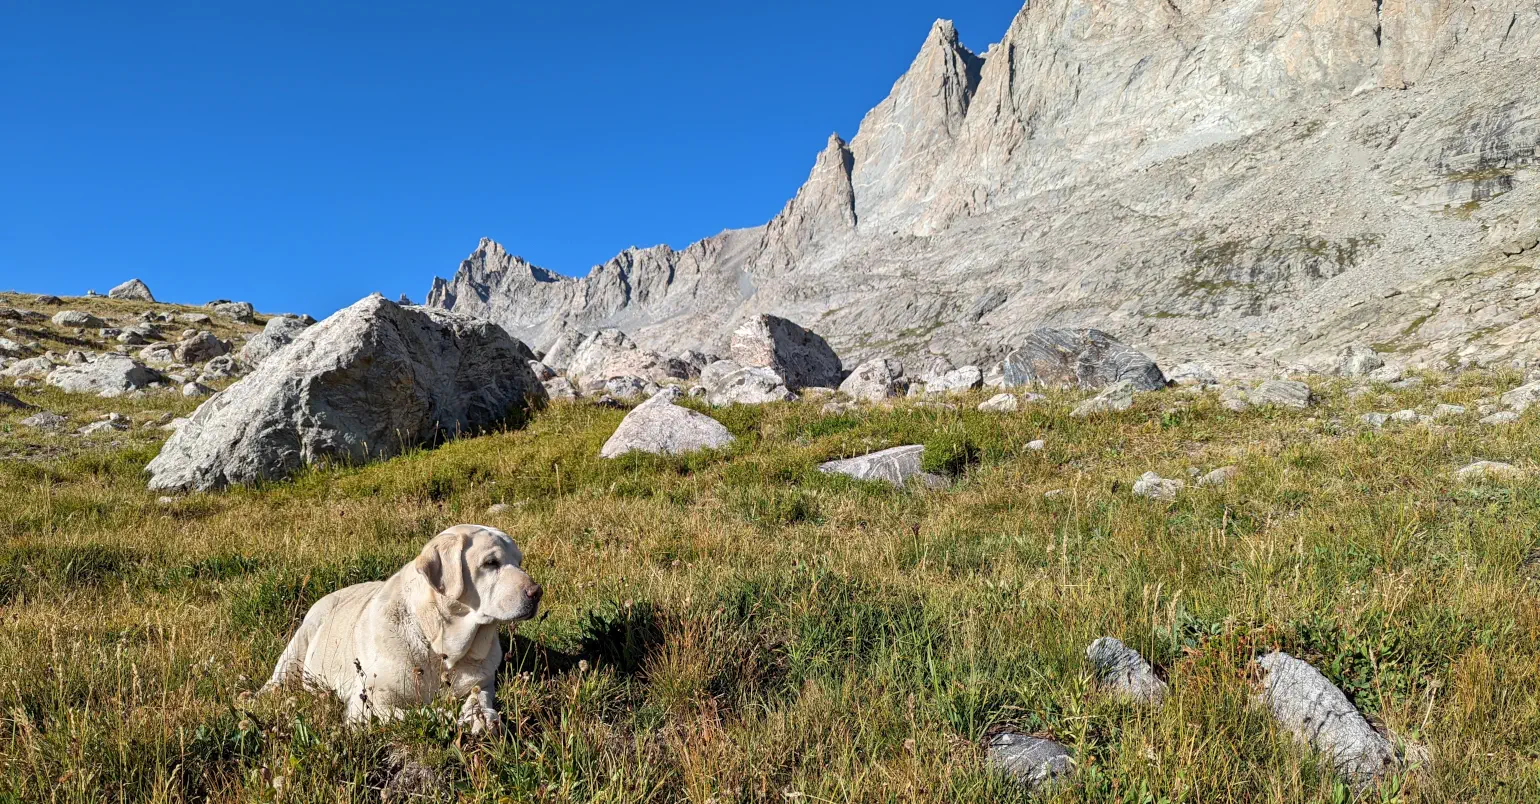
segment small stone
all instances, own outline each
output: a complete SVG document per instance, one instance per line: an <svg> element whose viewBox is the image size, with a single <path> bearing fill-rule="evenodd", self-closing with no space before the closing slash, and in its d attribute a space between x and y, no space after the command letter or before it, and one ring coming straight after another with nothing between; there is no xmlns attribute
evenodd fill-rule
<svg viewBox="0 0 1540 804"><path fill-rule="evenodd" d="M1059 489L1053 489L1044 493L1044 498L1055 498L1063 496L1066 494L1065 490Z"/></svg>
<svg viewBox="0 0 1540 804"><path fill-rule="evenodd" d="M183 385L181 389L181 394L185 397L203 397L214 393L214 389L196 382L190 382Z"/></svg>
<svg viewBox="0 0 1540 804"><path fill-rule="evenodd" d="M1382 427L1390 420L1390 416L1386 414L1378 412L1371 412L1360 415L1360 420L1364 423L1378 429Z"/></svg>
<svg viewBox="0 0 1540 804"><path fill-rule="evenodd" d="M1308 385L1302 382L1287 380L1268 380L1256 387L1247 397L1251 402L1258 405L1272 405L1302 409L1311 405L1312 393Z"/></svg>
<svg viewBox="0 0 1540 804"><path fill-rule="evenodd" d="M1391 414L1389 418L1393 421L1400 423L1415 423L1420 420L1420 416L1416 411L1408 409L1404 409Z"/></svg>
<svg viewBox="0 0 1540 804"><path fill-rule="evenodd" d="M485 513L488 515L497 515L505 513L511 509L511 506L505 503L495 503L487 508Z"/></svg>
<svg viewBox="0 0 1540 804"><path fill-rule="evenodd" d="M1121 380L1105 387L1097 396L1083 402L1071 411L1071 417L1082 418L1099 413L1125 411L1133 407L1135 386L1131 381Z"/></svg>
<svg viewBox="0 0 1540 804"><path fill-rule="evenodd" d="M1016 412L1019 408L1019 400L1014 394L1002 393L992 397L978 406L978 411L989 412Z"/></svg>
<svg viewBox="0 0 1540 804"><path fill-rule="evenodd" d="M1225 485L1239 475L1239 469L1235 466L1224 466L1216 469L1202 476L1197 482L1198 487L1212 488Z"/></svg>
<svg viewBox="0 0 1540 804"><path fill-rule="evenodd" d="M161 496L157 498L157 504L164 506L175 504L175 499L170 496Z"/></svg>
<svg viewBox="0 0 1540 804"><path fill-rule="evenodd" d="M1046 440L1037 439L1029 442L1025 445L1027 449L1035 451L1040 451L1046 448Z"/></svg>
<svg viewBox="0 0 1540 804"><path fill-rule="evenodd" d="M1490 461L1478 461L1455 471L1455 478L1463 482L1502 481L1519 479L1523 474L1522 470L1510 464Z"/></svg>
<svg viewBox="0 0 1540 804"><path fill-rule="evenodd" d="M1185 487L1185 483L1180 480L1166 479L1153 472L1146 472L1133 486L1133 493L1137 496L1166 501L1174 500Z"/></svg>
<svg viewBox="0 0 1540 804"><path fill-rule="evenodd" d="M21 420L19 424L36 429L45 430L53 430L62 427L66 422L66 418L58 414L48 411L44 411Z"/></svg>
<svg viewBox="0 0 1540 804"><path fill-rule="evenodd" d="M1032 737L1027 735L1007 732L997 735L991 740L987 750L987 761L993 767L1009 775L1029 790L1038 788L1073 773L1076 764L1068 749L1055 741Z"/></svg>
<svg viewBox="0 0 1540 804"><path fill-rule="evenodd" d="M1460 416L1464 415L1468 411L1464 406L1449 404L1439 404L1433 409L1432 416L1435 420Z"/></svg>
<svg viewBox="0 0 1540 804"><path fill-rule="evenodd" d="M1098 673L1098 684L1103 690L1137 703L1158 704L1166 697L1167 684L1156 676L1152 667L1138 652L1130 648L1116 638L1102 637L1093 642L1086 651L1086 656Z"/></svg>
<svg viewBox="0 0 1540 804"><path fill-rule="evenodd" d="M1491 414L1481 419L1480 423L1485 425L1494 426L1508 425L1517 422L1520 418L1520 414L1507 411Z"/></svg>

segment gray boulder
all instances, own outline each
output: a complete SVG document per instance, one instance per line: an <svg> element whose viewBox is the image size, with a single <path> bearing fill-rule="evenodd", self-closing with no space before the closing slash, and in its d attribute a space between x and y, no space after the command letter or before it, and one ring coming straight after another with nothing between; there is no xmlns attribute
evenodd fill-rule
<svg viewBox="0 0 1540 804"><path fill-rule="evenodd" d="M1500 396L1500 402L1515 412L1522 413L1540 400L1540 381L1524 384Z"/></svg>
<svg viewBox="0 0 1540 804"><path fill-rule="evenodd" d="M1166 378L1153 360L1099 330L1091 329L1070 330L1040 329L1029 335L1021 345L1007 356L1004 362L1005 386L1041 385L1096 390L1120 381L1128 381L1138 391L1150 391L1165 387Z"/></svg>
<svg viewBox="0 0 1540 804"><path fill-rule="evenodd" d="M54 370L55 364L45 356L41 356L19 360L0 371L0 376L11 378L28 378L33 379L42 378Z"/></svg>
<svg viewBox="0 0 1540 804"><path fill-rule="evenodd" d="M69 393L89 393L104 397L117 397L162 381L162 375L123 355L109 353L98 356L95 360L78 365L60 366L46 376L45 382Z"/></svg>
<svg viewBox="0 0 1540 804"><path fill-rule="evenodd" d="M927 487L938 488L946 485L945 478L924 472L922 468L924 445L907 445L888 449L862 456L826 462L818 466L821 472L845 475L860 480L878 480L902 487L912 478L916 478Z"/></svg>
<svg viewBox="0 0 1540 804"><path fill-rule="evenodd" d="M1107 386L1096 396L1077 405L1071 412L1071 416L1081 418L1100 413L1125 411L1133 406L1136 387L1131 381L1123 380Z"/></svg>
<svg viewBox="0 0 1540 804"><path fill-rule="evenodd" d="M890 357L878 357L861 364L852 371L839 386L839 391L853 399L869 401L879 401L901 396L908 387L908 382L904 377L904 366L898 359Z"/></svg>
<svg viewBox="0 0 1540 804"><path fill-rule="evenodd" d="M735 330L732 336L729 355L730 359L746 367L766 368L783 378L786 387L793 391L807 387L838 387L844 378L840 358L822 337L786 319L771 315L760 315L751 319Z"/></svg>
<svg viewBox="0 0 1540 804"><path fill-rule="evenodd" d="M255 367L269 356L290 343L310 326L301 319L293 316L278 316L269 320L264 326L263 331L247 340L239 352L239 361L249 367Z"/></svg>
<svg viewBox="0 0 1540 804"><path fill-rule="evenodd" d="M925 394L934 395L963 392L982 388L984 379L983 372L979 367L969 365L932 378L925 383Z"/></svg>
<svg viewBox="0 0 1540 804"><path fill-rule="evenodd" d="M1260 384L1248 394L1249 401L1255 405L1271 405L1295 408L1307 408L1313 399L1310 387L1302 382L1287 380L1269 380Z"/></svg>
<svg viewBox="0 0 1540 804"><path fill-rule="evenodd" d="M1385 365L1383 358L1371 348L1355 344L1347 347L1341 353L1333 370L1336 375L1347 377L1363 377L1371 375Z"/></svg>
<svg viewBox="0 0 1540 804"><path fill-rule="evenodd" d="M600 457L613 458L635 451L664 455L678 455L705 449L718 449L731 444L735 439L723 425L703 414L674 404L679 395L676 389L669 389L640 404L627 415L601 449Z"/></svg>
<svg viewBox="0 0 1540 804"><path fill-rule="evenodd" d="M67 421L65 417L50 411L43 411L21 420L19 424L36 429L45 430L55 430L61 428Z"/></svg>
<svg viewBox="0 0 1540 804"><path fill-rule="evenodd" d="M769 369L758 367L741 367L708 386L707 402L716 407L734 404L761 404L784 401L793 401L798 398L787 386L781 377ZM708 370L714 368L720 364L713 364Z"/></svg>
<svg viewBox="0 0 1540 804"><path fill-rule="evenodd" d="M1028 789L1035 789L1072 774L1076 764L1069 750L1059 742L1008 732L997 735L990 741L986 754L989 765L1007 774Z"/></svg>
<svg viewBox="0 0 1540 804"><path fill-rule="evenodd" d="M1509 411L1502 411L1491 414L1480 419L1480 423L1484 425L1497 426L1513 424L1519 420L1520 414Z"/></svg>
<svg viewBox="0 0 1540 804"><path fill-rule="evenodd" d="M236 376L238 372L238 368L234 359L229 355L221 355L208 360L198 377L198 382L207 383Z"/></svg>
<svg viewBox="0 0 1540 804"><path fill-rule="evenodd" d="M626 400L631 400L653 395L658 391L658 386L650 381L640 377L630 376L621 376L608 378L603 384L603 392L617 399Z"/></svg>
<svg viewBox="0 0 1540 804"><path fill-rule="evenodd" d="M140 301L154 303L155 299L147 285L139 279L135 278L121 284L111 289L108 294L109 298Z"/></svg>
<svg viewBox="0 0 1540 804"><path fill-rule="evenodd" d="M157 340L161 337L159 331L152 325L148 323L138 323L125 328L116 336L116 340L121 344L133 346L142 346Z"/></svg>
<svg viewBox="0 0 1540 804"><path fill-rule="evenodd" d="M215 315L246 323L252 322L255 317L255 309L249 302L239 302L221 301L211 303L209 307Z"/></svg>
<svg viewBox="0 0 1540 804"><path fill-rule="evenodd" d="M407 450L498 425L513 411L543 404L547 394L528 369L529 350L494 324L461 315L414 307L405 309L375 294L356 303L307 330L245 378L203 403L147 466L152 490L209 490L285 477L304 466L326 461L360 462L390 457Z"/></svg>
<svg viewBox="0 0 1540 804"><path fill-rule="evenodd" d="M228 345L206 330L185 338L176 344L173 350L173 357L176 362L188 365L205 362L213 358L225 355L230 351Z"/></svg>
<svg viewBox="0 0 1540 804"><path fill-rule="evenodd" d="M579 386L595 385L616 377L638 377L657 383L689 379L690 373L688 367L679 361L640 348L623 332L617 329L603 329L589 335L576 348L565 368L565 375Z"/></svg>
<svg viewBox="0 0 1540 804"><path fill-rule="evenodd" d="M557 372L565 372L578 349L586 339L586 335L575 330L568 330L561 333L540 360Z"/></svg>
<svg viewBox="0 0 1540 804"><path fill-rule="evenodd" d="M1101 689L1138 703L1160 704L1167 694L1167 684L1156 676L1152 667L1138 652L1130 648L1116 638L1102 637L1093 642L1086 651L1087 657L1097 672L1098 684Z"/></svg>
<svg viewBox="0 0 1540 804"><path fill-rule="evenodd" d="M1181 480L1161 478L1156 472L1147 472L1134 483L1132 491L1137 496L1166 501L1175 500L1185 487L1185 483Z"/></svg>
<svg viewBox="0 0 1540 804"><path fill-rule="evenodd" d="M543 386L547 393L548 398L552 400L574 400L578 398L577 390L566 378L558 376L544 382Z"/></svg>
<svg viewBox="0 0 1540 804"><path fill-rule="evenodd" d="M105 322L90 313L72 310L65 310L57 313L51 318L52 323L61 327L89 329L98 329L105 326Z"/></svg>
<svg viewBox="0 0 1540 804"><path fill-rule="evenodd" d="M1016 395L1008 393L1001 393L980 404L977 409L984 412L1014 412L1019 409L1020 403Z"/></svg>
<svg viewBox="0 0 1540 804"><path fill-rule="evenodd" d="M1389 741L1374 730L1342 692L1312 666L1283 652L1275 652L1256 660L1263 673L1261 698L1280 725L1302 742L1323 753L1337 773L1352 785L1364 786L1396 766L1395 752Z"/></svg>

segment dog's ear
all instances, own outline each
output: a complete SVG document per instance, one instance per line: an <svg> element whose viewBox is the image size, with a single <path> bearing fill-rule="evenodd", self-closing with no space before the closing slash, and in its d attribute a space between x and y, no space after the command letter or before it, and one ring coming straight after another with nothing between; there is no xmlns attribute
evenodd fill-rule
<svg viewBox="0 0 1540 804"><path fill-rule="evenodd" d="M452 600L459 600L465 589L464 578L465 574L464 561L465 535L451 530L438 535L425 546L415 561L416 569L436 591Z"/></svg>

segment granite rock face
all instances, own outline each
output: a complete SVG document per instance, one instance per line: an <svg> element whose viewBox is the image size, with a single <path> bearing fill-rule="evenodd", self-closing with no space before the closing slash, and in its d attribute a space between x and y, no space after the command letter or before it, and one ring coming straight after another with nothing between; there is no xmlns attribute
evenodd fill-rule
<svg viewBox="0 0 1540 804"><path fill-rule="evenodd" d="M1336 772L1352 784L1359 786L1367 784L1395 767L1397 761L1393 746L1369 724L1343 693L1311 665L1282 652L1275 652L1256 660L1263 674L1261 699L1281 726L1302 742L1323 753Z"/></svg>
<svg viewBox="0 0 1540 804"><path fill-rule="evenodd" d="M1032 333L1020 347L1007 354L1004 363L1005 382L1008 387L1032 385L1095 389L1125 381L1138 391L1152 391L1166 386L1166 379L1154 361L1098 330L1063 330L1045 329Z"/></svg>
<svg viewBox="0 0 1540 804"><path fill-rule="evenodd" d="M300 318L291 316L275 316L266 323L262 332L248 339L239 352L239 361L249 367L257 366L269 356L291 342L310 325Z"/></svg>
<svg viewBox="0 0 1540 804"><path fill-rule="evenodd" d="M438 310L401 307L377 295L362 300L305 330L293 343L263 361L252 373L202 404L147 466L152 490L208 490L284 477L304 466L322 461L369 461L502 423L514 410L542 404L547 395L529 370L530 351L494 324Z"/></svg>
<svg viewBox="0 0 1540 804"><path fill-rule="evenodd" d="M630 249L577 280L539 269L484 240L451 279L434 281L428 304L489 317L538 348L549 348L564 331L621 327L644 348L671 355L686 347L720 354L740 324L769 312L817 330L852 365L879 355L947 354L959 362L991 366L1038 328L1101 328L1162 363L1207 362L1224 376L1263 377L1296 360L1330 362L1352 344L1389 344L1409 366L1450 356L1488 364L1522 356L1540 321L1528 312L1540 225L1539 12L1532 4L1280 0L1268 3L1045 0L1024 6L1006 31L970 34L1000 40L982 55L966 48L949 22L915 34L919 53L851 139L829 138L790 204L766 226L725 232L685 248Z"/></svg>
<svg viewBox="0 0 1540 804"><path fill-rule="evenodd" d="M98 356L92 361L58 367L47 375L45 382L69 393L87 393L105 397L117 397L146 387L163 379L161 375L126 356L111 353Z"/></svg>
<svg viewBox="0 0 1540 804"><path fill-rule="evenodd" d="M147 285L139 279L135 278L121 284L111 289L108 294L109 298L139 301L154 303L155 299Z"/></svg>
<svg viewBox="0 0 1540 804"><path fill-rule="evenodd" d="M809 387L838 387L844 379L841 360L824 338L789 320L771 315L760 315L746 322L732 334L729 358L743 366L766 368L783 378L787 387L794 391Z"/></svg>
<svg viewBox="0 0 1540 804"><path fill-rule="evenodd" d="M736 440L722 424L705 415L673 403L678 397L677 388L668 392L660 393L633 409L623 420L601 449L601 458L613 458L635 451L664 455L678 455L701 450L722 448Z"/></svg>

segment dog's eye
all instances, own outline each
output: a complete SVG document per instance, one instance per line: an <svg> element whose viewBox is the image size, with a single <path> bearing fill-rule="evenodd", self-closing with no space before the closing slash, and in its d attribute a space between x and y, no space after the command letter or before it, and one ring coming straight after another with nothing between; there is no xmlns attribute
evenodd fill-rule
<svg viewBox="0 0 1540 804"><path fill-rule="evenodd" d="M491 568L497 568L501 563L497 557L489 557L484 563L484 567Z"/></svg>

